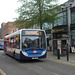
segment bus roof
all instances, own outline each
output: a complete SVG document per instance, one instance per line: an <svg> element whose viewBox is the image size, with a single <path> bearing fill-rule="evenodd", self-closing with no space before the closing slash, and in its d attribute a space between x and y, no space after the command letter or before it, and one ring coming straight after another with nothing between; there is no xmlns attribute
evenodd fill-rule
<svg viewBox="0 0 75 75"><path fill-rule="evenodd" d="M24 30L32 30L36 31L34 30L40 31L44 31L46 30L36 29L21 29L17 31L10 34L4 37L6 38L11 37L15 35L20 34L21 31Z"/></svg>

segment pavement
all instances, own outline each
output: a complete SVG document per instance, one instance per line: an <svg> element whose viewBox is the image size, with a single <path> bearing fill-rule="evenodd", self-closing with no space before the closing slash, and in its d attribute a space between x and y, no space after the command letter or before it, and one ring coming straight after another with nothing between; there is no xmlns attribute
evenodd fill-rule
<svg viewBox="0 0 75 75"><path fill-rule="evenodd" d="M68 65L74 67L75 67L75 53L69 53L69 61L67 61L67 56L66 55L62 56L61 55L59 60L56 54L55 56L52 51L47 51L47 58L45 59L50 60L57 63Z"/></svg>

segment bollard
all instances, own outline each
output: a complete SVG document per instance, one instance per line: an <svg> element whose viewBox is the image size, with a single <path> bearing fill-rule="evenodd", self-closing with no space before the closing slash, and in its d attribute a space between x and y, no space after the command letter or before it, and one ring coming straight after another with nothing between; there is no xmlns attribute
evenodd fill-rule
<svg viewBox="0 0 75 75"><path fill-rule="evenodd" d="M69 51L67 50L66 49L67 53L67 61L69 61Z"/></svg>
<svg viewBox="0 0 75 75"><path fill-rule="evenodd" d="M57 58L60 59L60 51L61 50L57 49Z"/></svg>
<svg viewBox="0 0 75 75"><path fill-rule="evenodd" d="M69 61L69 50L68 46L69 47L67 42L67 48L66 53L67 57L67 61Z"/></svg>

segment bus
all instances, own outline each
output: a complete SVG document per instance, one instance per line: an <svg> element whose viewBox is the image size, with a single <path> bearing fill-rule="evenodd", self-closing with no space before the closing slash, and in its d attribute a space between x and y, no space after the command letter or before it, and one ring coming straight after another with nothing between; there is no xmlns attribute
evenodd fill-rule
<svg viewBox="0 0 75 75"><path fill-rule="evenodd" d="M4 39L0 39L0 50L3 50L4 48Z"/></svg>
<svg viewBox="0 0 75 75"><path fill-rule="evenodd" d="M7 54L15 58L15 59L22 60L31 59L35 59L46 58L47 51L46 47L47 49L46 40L46 34L44 30L36 29L22 29L20 30L19 30L6 36L5 35L4 42L4 50L5 54Z"/></svg>

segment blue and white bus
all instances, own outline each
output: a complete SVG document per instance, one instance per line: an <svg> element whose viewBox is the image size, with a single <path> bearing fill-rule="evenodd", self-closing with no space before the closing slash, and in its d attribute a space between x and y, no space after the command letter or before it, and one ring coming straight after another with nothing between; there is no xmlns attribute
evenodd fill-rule
<svg viewBox="0 0 75 75"><path fill-rule="evenodd" d="M0 39L0 50L3 50L4 48L4 39Z"/></svg>
<svg viewBox="0 0 75 75"><path fill-rule="evenodd" d="M35 59L46 58L47 49L45 48L47 47L46 42L46 34L44 30L36 29L22 29L20 30L19 30L13 33L6 36L5 35L4 44L4 52L9 55L14 57L15 58L20 60L31 59Z"/></svg>

